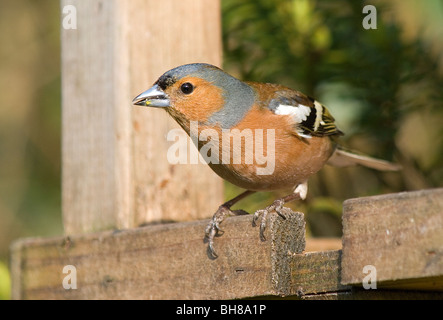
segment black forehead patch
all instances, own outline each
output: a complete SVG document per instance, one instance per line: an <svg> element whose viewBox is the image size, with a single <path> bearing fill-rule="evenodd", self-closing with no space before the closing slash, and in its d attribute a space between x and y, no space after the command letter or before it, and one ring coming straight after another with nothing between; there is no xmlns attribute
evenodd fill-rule
<svg viewBox="0 0 443 320"><path fill-rule="evenodd" d="M203 63L194 63L180 66L170 70L165 73L157 80L156 84L163 90L171 86L179 80L186 76L197 76L204 79L208 81L212 81L214 77L219 72L224 73L221 69L211 65Z"/></svg>
<svg viewBox="0 0 443 320"><path fill-rule="evenodd" d="M156 84L163 90L173 85L177 80L177 78L171 75L167 75L165 74L159 78L155 84Z"/></svg>

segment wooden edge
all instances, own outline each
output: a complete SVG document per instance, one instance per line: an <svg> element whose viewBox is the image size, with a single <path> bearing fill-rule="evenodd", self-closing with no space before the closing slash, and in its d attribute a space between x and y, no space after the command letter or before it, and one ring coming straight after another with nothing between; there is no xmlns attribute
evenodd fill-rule
<svg viewBox="0 0 443 320"><path fill-rule="evenodd" d="M304 236L305 232L303 214L291 212L288 208L285 221L277 215L270 215L265 234L267 241L259 241L259 229L251 226L252 216L230 217L223 222L223 235L215 238L215 248L220 257L211 260L207 250L207 243L203 242L204 230L209 220L148 226L129 230L111 231L46 239L24 239L16 241L11 247L13 299L231 299L265 295L286 295L290 293L291 278L289 264L293 255L303 251L305 245ZM72 266L70 270L63 270L67 266Z"/></svg>
<svg viewBox="0 0 443 320"><path fill-rule="evenodd" d="M302 254L293 254L291 262L291 286L288 295L284 296L284 299L309 300L379 300L386 299L391 300L400 299L404 300L429 299L443 299L443 292L435 292L431 287L429 291L414 290L415 286L410 287L397 285L396 290L394 284L390 283L379 283L375 289L370 288L364 289L361 285L357 286L342 285L340 280L341 274L341 262L342 254L341 250L330 250L332 251L314 252L306 252ZM273 296L263 296L254 298L258 299L280 299L283 297Z"/></svg>
<svg viewBox="0 0 443 320"><path fill-rule="evenodd" d="M398 289L405 290L411 290L434 291L438 291L443 292L443 274L442 276L428 277L414 278L410 279L406 279L387 281L381 281L377 283L377 287L380 288Z"/></svg>
<svg viewBox="0 0 443 320"><path fill-rule="evenodd" d="M363 281L376 283L378 287L398 289L443 291L443 188L365 197L346 200L343 206L343 248L342 271L342 284L347 285L362 286Z"/></svg>
<svg viewBox="0 0 443 320"><path fill-rule="evenodd" d="M306 253L293 255L291 263L291 289L290 291L292 295L297 295L301 297L306 295L350 290L349 286L342 285L340 282L341 272L341 250L330 250L332 251L314 252L308 252Z"/></svg>
<svg viewBox="0 0 443 320"><path fill-rule="evenodd" d="M23 286L22 279L22 264L21 266L23 260L22 255L22 247L25 240L15 240L10 246L10 261L11 283L11 299L16 300L20 299L22 291Z"/></svg>
<svg viewBox="0 0 443 320"><path fill-rule="evenodd" d="M307 238L306 241L306 246L305 251L308 252L328 251L335 250L341 250L342 248L342 239L340 238L323 238L319 237L321 238Z"/></svg>

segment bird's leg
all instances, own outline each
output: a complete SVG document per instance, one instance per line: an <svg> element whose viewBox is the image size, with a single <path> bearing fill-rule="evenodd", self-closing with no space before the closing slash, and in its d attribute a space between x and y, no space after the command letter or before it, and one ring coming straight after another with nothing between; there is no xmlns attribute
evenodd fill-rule
<svg viewBox="0 0 443 320"><path fill-rule="evenodd" d="M214 239L219 233L223 234L223 230L220 228L220 224L224 221L225 217L231 215L238 215L249 214L243 210L238 210L232 211L230 208L236 203L246 197L256 192L255 191L247 190L236 197L228 201L221 205L213 216L205 231L205 236L208 242L208 247L210 254L214 257L218 257L213 247Z"/></svg>
<svg viewBox="0 0 443 320"><path fill-rule="evenodd" d="M307 181L306 181L296 186L294 192L282 198L276 200L270 205L264 209L258 210L254 213L253 220L253 226L257 226L256 225L257 220L261 217L260 230L260 240L265 241L266 239L264 235L264 232L266 228L267 219L267 215L272 212L275 211L278 215L284 219L287 218L280 212L284 204L294 200L299 200L297 199L305 200L307 193Z"/></svg>

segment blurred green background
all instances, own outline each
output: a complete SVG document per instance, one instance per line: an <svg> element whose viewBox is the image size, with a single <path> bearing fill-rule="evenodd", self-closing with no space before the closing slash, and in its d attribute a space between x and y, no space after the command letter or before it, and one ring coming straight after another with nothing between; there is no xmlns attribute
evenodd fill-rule
<svg viewBox="0 0 443 320"><path fill-rule="evenodd" d="M246 80L281 83L315 97L329 108L339 126L346 134L342 139L344 145L371 155L401 163L405 169L399 173L381 173L363 168L340 169L327 167L310 180L310 195L305 202L290 205L306 213L309 234L316 236L341 236L341 203L345 198L443 186L443 0L387 0L383 1L327 0L222 0L223 22L224 68L230 73ZM9 298L8 249L14 239L32 236L62 235L60 192L60 21L60 9L58 0L1 0L0 6L0 300ZM258 193L237 206L252 212L269 204L279 193ZM367 3L377 7L377 30L364 30L362 9ZM236 195L242 190L226 184L226 199Z"/></svg>

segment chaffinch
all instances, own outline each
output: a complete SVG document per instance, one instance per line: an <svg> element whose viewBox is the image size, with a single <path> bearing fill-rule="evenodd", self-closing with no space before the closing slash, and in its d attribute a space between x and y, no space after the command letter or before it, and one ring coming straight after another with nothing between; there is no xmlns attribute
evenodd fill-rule
<svg viewBox="0 0 443 320"><path fill-rule="evenodd" d="M164 73L151 88L134 98L133 104L137 105L162 108L171 115L195 142L200 152L210 156L209 166L221 177L231 183L247 190L219 207L205 230L209 253L216 258L213 245L215 236L222 231L219 224L229 215L246 213L241 210L234 211L230 209L236 202L257 191L267 191L279 189L294 188L292 193L275 201L267 207L254 213L253 224L261 217L260 230L260 238L265 241L266 216L274 211L284 218L281 211L284 204L294 199L306 199L308 178L327 164L341 167L358 164L375 169L392 171L400 169L398 165L345 150L337 144L336 138L344 134L336 127L332 116L325 107L314 99L298 91L276 84L240 81L217 67L208 64L196 63L177 67ZM275 163L265 165L263 159L264 155ZM246 143L247 138L252 138L253 143ZM236 142L241 141L240 148L236 148Z"/></svg>

